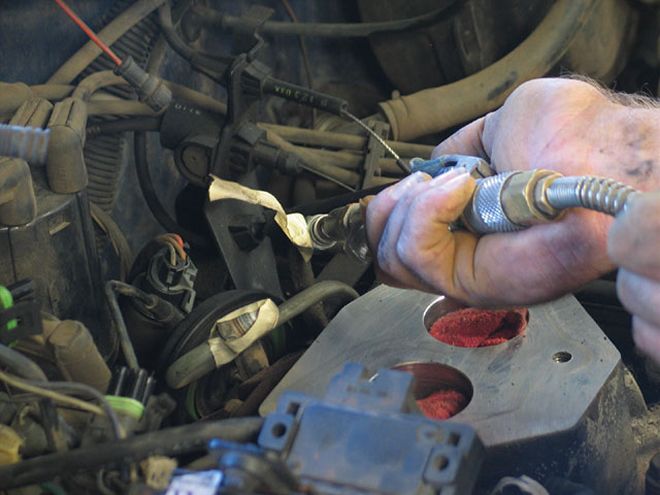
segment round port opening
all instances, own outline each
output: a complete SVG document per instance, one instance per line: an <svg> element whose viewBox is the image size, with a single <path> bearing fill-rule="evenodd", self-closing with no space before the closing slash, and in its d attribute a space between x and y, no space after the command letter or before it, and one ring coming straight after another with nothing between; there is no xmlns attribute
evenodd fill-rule
<svg viewBox="0 0 660 495"><path fill-rule="evenodd" d="M441 297L430 305L425 312L423 318L424 324L432 337L439 341L449 345L468 348L485 347L502 344L524 333L529 319L529 311L525 308L520 308L508 310L489 310L466 307L449 298Z"/></svg>
<svg viewBox="0 0 660 495"><path fill-rule="evenodd" d="M572 360L572 354L568 352L564 351L562 351L555 353L552 357L554 362L559 364L566 363Z"/></svg>
<svg viewBox="0 0 660 495"><path fill-rule="evenodd" d="M444 420L456 415L466 407L472 398L473 390L471 382L463 373L452 367L438 363L428 362L401 363L392 369L411 373L415 378L413 388L413 394L418 407L425 416L432 419Z"/></svg>

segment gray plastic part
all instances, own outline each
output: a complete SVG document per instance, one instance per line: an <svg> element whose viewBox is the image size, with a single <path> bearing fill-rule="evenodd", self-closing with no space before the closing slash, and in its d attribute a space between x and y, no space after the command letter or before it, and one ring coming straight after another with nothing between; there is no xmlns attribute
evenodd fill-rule
<svg viewBox="0 0 660 495"><path fill-rule="evenodd" d="M11 115L28 99L32 96L32 92L29 86L23 83L8 83L0 82L0 118Z"/></svg>
<svg viewBox="0 0 660 495"><path fill-rule="evenodd" d="M55 105L48 124L51 134L48 148L47 167L47 175L50 188L57 193L76 193L87 187L88 179L83 153L83 149L85 141L87 117L87 106L82 100L75 98L66 98Z"/></svg>
<svg viewBox="0 0 660 495"><path fill-rule="evenodd" d="M166 109L172 100L172 93L162 80L148 73L137 64L133 58L129 56L122 63L115 71L119 75L123 77L136 91L140 99L156 112L160 112Z"/></svg>
<svg viewBox="0 0 660 495"><path fill-rule="evenodd" d="M35 194L29 167L25 161L15 158L0 157L0 226L18 226L28 224L35 218L37 209Z"/></svg>

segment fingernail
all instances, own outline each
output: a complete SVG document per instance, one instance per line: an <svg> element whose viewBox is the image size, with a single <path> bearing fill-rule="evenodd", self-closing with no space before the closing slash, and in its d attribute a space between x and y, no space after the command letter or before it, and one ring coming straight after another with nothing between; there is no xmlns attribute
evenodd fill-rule
<svg viewBox="0 0 660 495"><path fill-rule="evenodd" d="M462 167L457 167L448 172L434 178L430 182L429 186L437 186L441 184L447 183L457 177L464 177L469 175L466 169Z"/></svg>
<svg viewBox="0 0 660 495"><path fill-rule="evenodd" d="M463 170L458 173L445 184L446 187L454 188L459 187L466 182L473 179L470 174L467 170Z"/></svg>
<svg viewBox="0 0 660 495"><path fill-rule="evenodd" d="M406 181L415 182L421 182L428 181L429 179L429 175L423 172L419 171L412 174L408 177L407 176Z"/></svg>

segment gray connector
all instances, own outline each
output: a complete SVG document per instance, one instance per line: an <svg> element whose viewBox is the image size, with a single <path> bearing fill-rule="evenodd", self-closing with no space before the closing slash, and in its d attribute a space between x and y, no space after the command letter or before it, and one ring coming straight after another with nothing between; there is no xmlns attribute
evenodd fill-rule
<svg viewBox="0 0 660 495"><path fill-rule="evenodd" d="M148 73L137 64L132 57L128 56L114 72L124 78L135 90L138 94L139 99L145 103L156 112L160 112L166 109L172 101L172 93L167 87L161 79Z"/></svg>
<svg viewBox="0 0 660 495"><path fill-rule="evenodd" d="M443 155L427 160L420 158L414 158L410 160L411 173L419 172L423 172L435 177L441 175L457 168L462 168L468 171L473 178L480 179L494 175L495 173L488 162L481 158L470 156L453 154L451 155Z"/></svg>
<svg viewBox="0 0 660 495"><path fill-rule="evenodd" d="M75 98L66 98L55 105L48 124L51 134L48 150L47 165L47 175L50 188L57 193L77 193L87 186L88 178L83 153L86 133L87 113L87 106L82 100Z"/></svg>
<svg viewBox="0 0 660 495"><path fill-rule="evenodd" d="M35 194L29 166L26 161L16 158L0 157L0 202L0 226L18 226L28 224L35 218L37 210Z"/></svg>

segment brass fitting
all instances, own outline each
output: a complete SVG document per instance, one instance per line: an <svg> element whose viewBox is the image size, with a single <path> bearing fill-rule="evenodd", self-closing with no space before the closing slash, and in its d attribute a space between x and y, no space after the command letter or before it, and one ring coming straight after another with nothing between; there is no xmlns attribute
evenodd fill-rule
<svg viewBox="0 0 660 495"><path fill-rule="evenodd" d="M552 183L563 175L556 172L540 169L513 173L503 185L501 191L502 208L508 220L514 224L525 227L555 220L561 215L562 211L552 207L546 199L546 191Z"/></svg>
<svg viewBox="0 0 660 495"><path fill-rule="evenodd" d="M466 207L461 217L462 225L472 232L479 234L485 234L499 232L511 232L524 229L533 225L549 222L558 218L561 214L562 209L554 208L547 198L547 191L554 182L562 177L561 174L547 170L528 170L507 172L478 180L472 199Z"/></svg>

